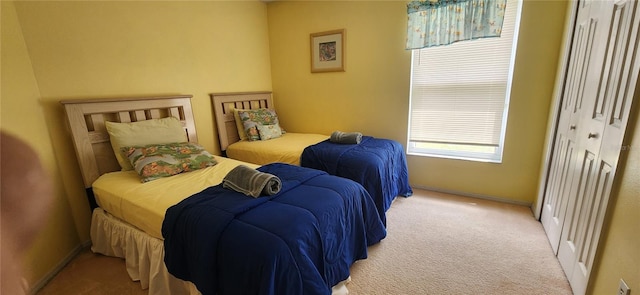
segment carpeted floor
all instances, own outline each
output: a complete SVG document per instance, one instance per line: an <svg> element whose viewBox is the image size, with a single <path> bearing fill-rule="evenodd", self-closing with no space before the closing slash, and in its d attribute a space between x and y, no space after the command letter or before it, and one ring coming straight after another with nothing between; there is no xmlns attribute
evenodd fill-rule
<svg viewBox="0 0 640 295"><path fill-rule="evenodd" d="M530 208L491 201L416 190L415 195L409 198L397 198L387 213L388 235L382 242L369 248L369 258L358 262L352 268L352 282L347 286L352 294L555 294L572 294L569 284L549 244L541 224L534 219Z"/></svg>
<svg viewBox="0 0 640 295"><path fill-rule="evenodd" d="M540 223L534 219L529 208L520 206L420 190L415 190L414 196L407 198L398 197L387 213L388 236L381 242L369 248L369 258L357 262L352 268L352 280L348 285L351 294L551 294L572 294L570 287L550 246ZM139 285L128 278L123 260L94 254L86 249L37 294L146 294Z"/></svg>

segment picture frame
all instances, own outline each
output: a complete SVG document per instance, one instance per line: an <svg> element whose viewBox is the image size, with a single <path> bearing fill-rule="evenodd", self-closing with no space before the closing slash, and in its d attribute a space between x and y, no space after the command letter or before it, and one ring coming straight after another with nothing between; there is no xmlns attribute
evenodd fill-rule
<svg viewBox="0 0 640 295"><path fill-rule="evenodd" d="M334 30L315 33L310 33L311 63L311 73L332 72L345 72L345 29L337 29L339 30Z"/></svg>

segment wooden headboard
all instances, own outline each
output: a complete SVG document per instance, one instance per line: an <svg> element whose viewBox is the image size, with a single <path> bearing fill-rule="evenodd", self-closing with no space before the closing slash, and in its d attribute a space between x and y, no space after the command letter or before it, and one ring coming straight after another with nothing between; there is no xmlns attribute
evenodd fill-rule
<svg viewBox="0 0 640 295"><path fill-rule="evenodd" d="M221 151L225 151L229 145L240 140L232 109L252 109L265 108L274 109L272 97L272 92L263 91L261 92L224 93L214 93L210 94L214 110Z"/></svg>
<svg viewBox="0 0 640 295"><path fill-rule="evenodd" d="M81 100L69 100L61 101L64 107L69 128L72 136L77 158L79 162L85 187L90 188L95 180L101 175L108 172L118 171L121 169L115 157L104 122L135 122L172 116L177 118L182 122L189 142L197 142L197 137L191 104L191 95L132 98L120 98Z"/></svg>

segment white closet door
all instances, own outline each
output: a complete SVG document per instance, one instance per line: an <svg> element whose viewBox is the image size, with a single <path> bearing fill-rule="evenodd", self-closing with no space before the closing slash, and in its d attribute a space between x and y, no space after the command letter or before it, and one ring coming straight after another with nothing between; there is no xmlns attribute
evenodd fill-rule
<svg viewBox="0 0 640 295"><path fill-rule="evenodd" d="M543 203L541 218L542 223L554 252L557 254L560 239L565 218L571 185L574 175L577 127L580 123L583 111L583 97L587 83L587 77L590 67L590 60L594 46L595 27L590 12L591 7L583 2L579 5L571 48L570 58L568 62L566 79L554 146L554 150Z"/></svg>
<svg viewBox="0 0 640 295"><path fill-rule="evenodd" d="M574 151L569 168L572 175L558 251L558 258L569 280L575 294L585 294L594 260L618 162L640 68L640 52L638 42L639 17L640 9L637 0L603 1L585 1L580 5L589 12L588 22L593 38L584 88L576 103L580 105L581 112L575 128L576 134Z"/></svg>

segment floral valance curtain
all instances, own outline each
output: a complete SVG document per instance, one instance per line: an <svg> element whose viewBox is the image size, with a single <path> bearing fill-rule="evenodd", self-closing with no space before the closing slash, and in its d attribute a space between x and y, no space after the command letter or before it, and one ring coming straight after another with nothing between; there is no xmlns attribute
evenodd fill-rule
<svg viewBox="0 0 640 295"><path fill-rule="evenodd" d="M506 6L506 0L425 0L411 2L407 5L408 23L406 49L417 49L434 46L450 44L458 41L489 37L500 37Z"/></svg>

